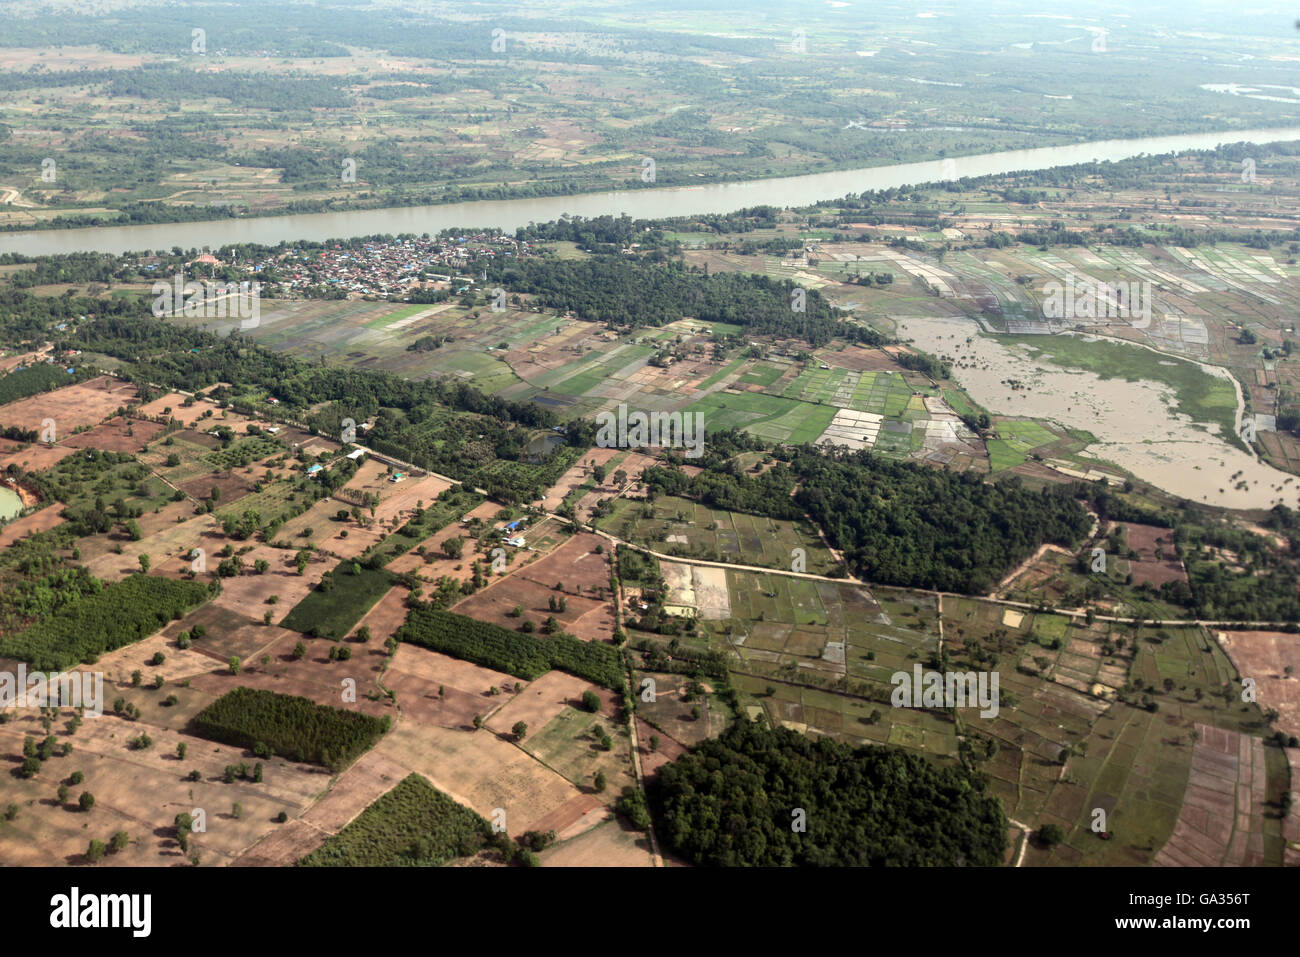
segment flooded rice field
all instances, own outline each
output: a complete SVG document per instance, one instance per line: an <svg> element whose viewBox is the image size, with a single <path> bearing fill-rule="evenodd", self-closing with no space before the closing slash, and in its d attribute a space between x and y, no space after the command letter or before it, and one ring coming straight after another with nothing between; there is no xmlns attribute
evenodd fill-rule
<svg viewBox="0 0 1300 957"><path fill-rule="evenodd" d="M953 366L953 377L982 405L992 413L1038 417L1091 433L1097 440L1083 453L1115 464L1168 493L1199 502L1240 509L1266 509L1279 502L1295 507L1300 504L1300 489L1293 477L1269 466L1224 440L1215 426L1207 426L1176 410L1174 390L1161 382L1104 379L1094 373L1055 365L1020 343L1006 343L979 333L977 323L963 318L910 317L898 320L898 335L924 351L940 357L960 357L964 367ZM1228 377L1225 371L1202 366L1208 373ZM1152 353L1153 363L1162 361L1158 354Z"/></svg>

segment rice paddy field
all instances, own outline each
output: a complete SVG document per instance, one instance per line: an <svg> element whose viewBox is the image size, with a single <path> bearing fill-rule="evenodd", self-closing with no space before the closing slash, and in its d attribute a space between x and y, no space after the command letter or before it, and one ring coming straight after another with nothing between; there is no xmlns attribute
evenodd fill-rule
<svg viewBox="0 0 1300 957"><path fill-rule="evenodd" d="M946 714L889 706L890 675L928 660L937 649L939 637L933 597L892 594L878 598L861 586L728 569L726 575L731 617L702 624L709 645L733 654L732 679L749 714L765 713L776 724L859 742L890 743L946 758L956 754L956 727Z"/></svg>
<svg viewBox="0 0 1300 957"><path fill-rule="evenodd" d="M1238 677L1227 658L1203 629L1193 626L1140 630L1099 622L1089 625L1057 615L1026 614L979 601L944 599L944 626L956 660L968 667L989 667L989 655L996 656L1003 698L1001 713L990 725L971 719L967 728L992 737L1000 747L984 766L1011 819L1037 826L1056 822L1066 831L1067 841L1050 850L1030 845L1027 864L1149 864L1174 832L1192 776L1195 750L1207 727L1259 738L1265 727L1258 707L1240 702ZM1270 819L1260 807L1238 807L1247 831L1258 832L1267 860L1281 862L1280 821ZM1265 749L1264 790L1277 795L1286 784L1285 757L1276 749ZM1092 830L1096 808L1105 812L1107 838ZM1115 697L1125 687L1136 691L1125 701Z"/></svg>
<svg viewBox="0 0 1300 957"><path fill-rule="evenodd" d="M999 420L997 424L997 439L987 439L986 444L990 460L991 471L999 472L1023 463L1035 450L1045 449L1059 441L1062 437L1037 422L1030 420Z"/></svg>
<svg viewBox="0 0 1300 957"><path fill-rule="evenodd" d="M1261 746L1268 727L1257 705L1240 702L1240 677L1210 634L1196 626L1143 629L1017 610L995 603L907 592L728 570L729 619L701 622L702 641L732 654L731 675L745 711L799 730L857 742L887 743L924 753L940 761L958 761L959 735L971 743L1010 819L1033 830L1052 822L1064 828L1066 841L1050 849L1033 843L1025 849L1027 865L1145 865L1161 854L1204 853L1219 862L1282 863L1281 821L1270 808L1289 784L1286 758L1279 749ZM890 706L891 675L932 666L942 635L951 670L994 671L999 677L999 712L987 717L973 706L953 711ZM1199 794L1221 794L1215 773L1245 781L1227 833L1204 838L1196 829ZM1227 769L1209 755L1225 748L1223 734L1244 741L1241 762ZM1093 830L1101 812L1105 832Z"/></svg>
<svg viewBox="0 0 1300 957"><path fill-rule="evenodd" d="M925 400L944 401L939 389L924 376L901 370L887 353L837 342L803 360L777 349L760 358L734 352L721 360L710 355L719 338L741 334L741 326L685 320L619 337L598 325L524 309L495 310L449 302L428 306L358 301L265 302L260 326L249 333L267 346L321 361L390 371L408 378L451 376L470 382L483 391L509 399L534 401L566 418L589 417L622 404L648 412L690 411L700 415L706 432L739 427L771 442L840 441L840 432L830 428L843 409L878 416L884 424L869 433L873 449L903 457L932 453L941 440L925 430L935 410ZM689 357L665 367L651 365L649 359L671 339Z"/></svg>

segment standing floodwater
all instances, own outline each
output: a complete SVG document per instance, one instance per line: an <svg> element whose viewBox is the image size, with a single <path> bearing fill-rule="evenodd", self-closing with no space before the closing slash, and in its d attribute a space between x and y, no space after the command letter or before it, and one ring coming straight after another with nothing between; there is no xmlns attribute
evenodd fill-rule
<svg viewBox="0 0 1300 957"><path fill-rule="evenodd" d="M994 413L1040 418L1092 433L1098 440L1083 453L1119 466L1168 493L1197 502L1242 509L1268 509L1279 501L1293 507L1300 505L1300 489L1293 477L1261 462L1220 437L1216 427L1202 425L1174 408L1175 392L1163 383L1146 380L1104 379L1094 373L1056 365L1021 343L1006 343L979 333L979 324L964 318L911 317L898 320L898 336L934 356L961 354L963 366L953 365L952 375L978 403Z"/></svg>

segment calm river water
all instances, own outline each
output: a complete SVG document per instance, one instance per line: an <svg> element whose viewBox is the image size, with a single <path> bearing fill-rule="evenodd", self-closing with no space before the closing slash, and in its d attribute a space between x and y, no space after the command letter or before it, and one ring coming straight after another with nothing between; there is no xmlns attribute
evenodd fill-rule
<svg viewBox="0 0 1300 957"><path fill-rule="evenodd" d="M1224 143L1246 142L1257 143L1300 140L1300 129L1285 128L1112 140L1002 152L932 161L723 184L616 191L568 196L182 223L0 233L0 251L37 255L90 251L117 253L155 249L216 247L241 242L274 245L282 241L315 240L377 234L432 233L452 227L515 229L524 225L555 220L566 214L587 217L624 214L645 219L727 212L760 205L798 206L860 192L942 180L946 176L973 177L1098 161L1117 161L1143 154L1157 155L1177 151L1212 149Z"/></svg>

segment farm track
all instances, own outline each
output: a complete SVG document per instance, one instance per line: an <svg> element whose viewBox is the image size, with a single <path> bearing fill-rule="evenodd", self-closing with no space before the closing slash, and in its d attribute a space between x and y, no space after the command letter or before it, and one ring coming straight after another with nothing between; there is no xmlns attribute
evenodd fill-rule
<svg viewBox="0 0 1300 957"><path fill-rule="evenodd" d="M634 714L630 723L630 737L635 777L637 782L637 787L645 794L645 778L640 755L640 744L637 729L637 720ZM617 552L610 558L614 568L615 594L614 592L615 627L621 630L623 600L621 580L617 572ZM653 823L646 830L650 842L653 867L664 867ZM625 671L630 692L634 696L637 692L634 673L629 665Z"/></svg>

